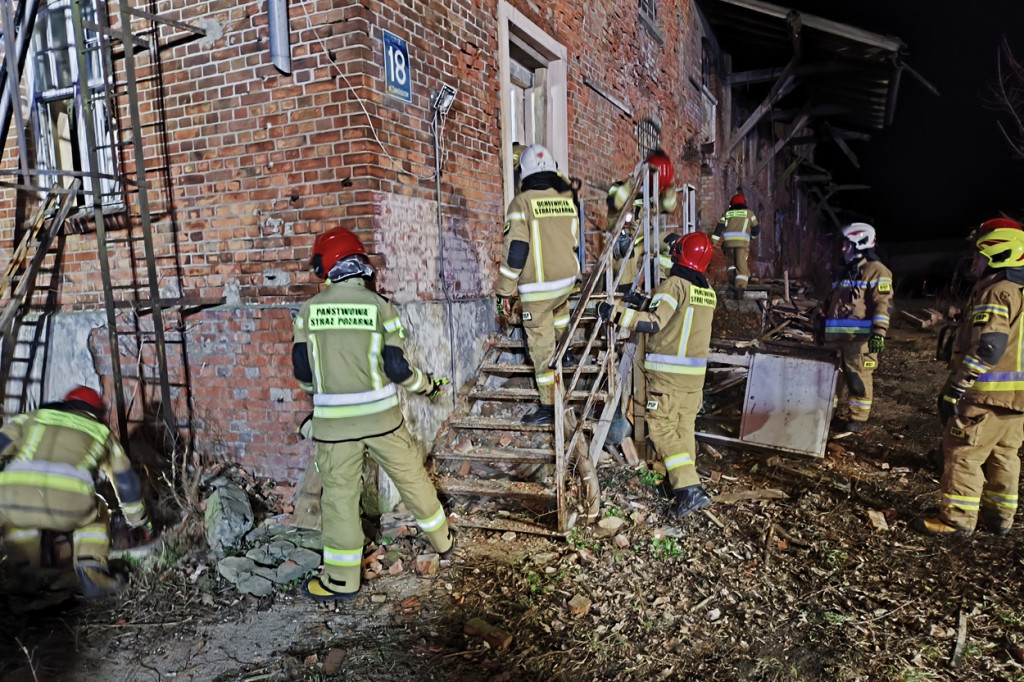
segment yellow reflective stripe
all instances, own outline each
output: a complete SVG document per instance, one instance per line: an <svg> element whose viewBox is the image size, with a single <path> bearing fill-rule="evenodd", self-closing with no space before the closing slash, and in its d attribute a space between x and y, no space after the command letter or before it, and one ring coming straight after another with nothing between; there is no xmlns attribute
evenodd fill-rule
<svg viewBox="0 0 1024 682"><path fill-rule="evenodd" d="M985 392L1012 391L1020 391L1024 390L1024 381L1013 381L989 382L978 380L972 387L973 390Z"/></svg>
<svg viewBox="0 0 1024 682"><path fill-rule="evenodd" d="M706 374L706 366L701 366L697 367L645 361L644 368L653 371L682 375L703 376Z"/></svg>
<svg viewBox="0 0 1024 682"><path fill-rule="evenodd" d="M143 503L140 501L132 503L124 503L122 502L121 506L123 511L125 515L132 515L141 514L143 511Z"/></svg>
<svg viewBox="0 0 1024 682"><path fill-rule="evenodd" d="M394 333L397 331L404 339L404 328L399 317L396 317L386 321L383 324L385 331L389 333Z"/></svg>
<svg viewBox="0 0 1024 682"><path fill-rule="evenodd" d="M38 541L41 536L41 532L37 529L26 529L14 530L8 529L4 537L6 544L15 543L20 544Z"/></svg>
<svg viewBox="0 0 1024 682"><path fill-rule="evenodd" d="M427 379L425 373L418 368L414 368L414 374L416 378L415 382L406 389L414 393L420 391L427 383Z"/></svg>
<svg viewBox="0 0 1024 682"><path fill-rule="evenodd" d="M563 328L567 327L570 321L570 317L567 313L566 315L557 317L554 320L554 326L556 329Z"/></svg>
<svg viewBox="0 0 1024 682"><path fill-rule="evenodd" d="M554 383L555 376L553 371L547 371L543 372L539 372L535 373L535 379L538 385L538 386L553 385Z"/></svg>
<svg viewBox="0 0 1024 682"><path fill-rule="evenodd" d="M56 410L42 409L37 412L37 422L45 425L69 428L88 434L95 440L105 441L109 435L110 431L108 427L92 418L72 413Z"/></svg>
<svg viewBox="0 0 1024 682"><path fill-rule="evenodd" d="M678 301L671 295L664 293L659 293L654 296L651 301L652 305L655 304L668 303L674 311L678 309Z"/></svg>
<svg viewBox="0 0 1024 682"><path fill-rule="evenodd" d="M574 281L573 283L566 286L551 290L544 290L529 292L527 293L522 291L522 286L519 291L520 299L524 302L531 302L549 300L563 296L570 293L575 285Z"/></svg>
<svg viewBox="0 0 1024 682"><path fill-rule="evenodd" d="M21 450L16 459L20 461L29 461L33 460L37 450L45 431L45 427L37 422L30 427Z"/></svg>
<svg viewBox="0 0 1024 682"><path fill-rule="evenodd" d="M331 548L325 546L323 551L324 564L346 567L357 566L361 565L362 555L362 548L344 550Z"/></svg>
<svg viewBox="0 0 1024 682"><path fill-rule="evenodd" d="M1009 508L1015 509L1018 505L1018 495L1006 495L993 493L986 491L982 497L982 504L986 506L991 506Z"/></svg>
<svg viewBox="0 0 1024 682"><path fill-rule="evenodd" d="M531 221L530 229L531 231L531 243L534 261L534 266L536 281L541 282L545 281L543 267L542 243L539 230L540 224L538 220L535 219Z"/></svg>
<svg viewBox="0 0 1024 682"><path fill-rule="evenodd" d="M308 347L313 357L312 368L314 376L313 385L315 392L324 392L324 384L320 356L319 341L316 335L309 336L309 343Z"/></svg>
<svg viewBox="0 0 1024 682"><path fill-rule="evenodd" d="M684 321L681 332L676 356L684 356L685 352L692 329L692 320L694 311L692 306L685 311Z"/></svg>
<svg viewBox="0 0 1024 682"><path fill-rule="evenodd" d="M431 532L441 527L446 519L443 507L439 507L436 513L427 519L421 520L417 518L417 523L424 532Z"/></svg>
<svg viewBox="0 0 1024 682"><path fill-rule="evenodd" d="M306 325L305 326L305 321L301 316L297 316L293 324L293 330L304 330Z"/></svg>
<svg viewBox="0 0 1024 682"><path fill-rule="evenodd" d="M626 308L623 314L620 321L620 326L628 328L630 324L636 316L636 311L630 308Z"/></svg>
<svg viewBox="0 0 1024 682"><path fill-rule="evenodd" d="M694 464L694 461L690 453L680 453L668 457L664 459L664 463L666 470L670 471L680 467Z"/></svg>
<svg viewBox="0 0 1024 682"><path fill-rule="evenodd" d="M399 404L398 396L395 395L380 401L359 405L337 406L314 406L313 413L314 417L332 419L356 417L379 413Z"/></svg>
<svg viewBox="0 0 1024 682"><path fill-rule="evenodd" d="M76 530L73 535L76 545L89 544L98 544L105 545L109 543L109 537L105 532L99 531L90 531Z"/></svg>
<svg viewBox="0 0 1024 682"><path fill-rule="evenodd" d="M380 356L383 344L383 337L378 333L372 333L370 343L368 349L368 368L372 383L373 389L382 388L386 383L380 373Z"/></svg>
<svg viewBox="0 0 1024 682"><path fill-rule="evenodd" d="M68 476L22 471L15 471L5 470L0 473L0 486L7 485L24 485L91 496L95 492L93 486L82 481Z"/></svg>
<svg viewBox="0 0 1024 682"><path fill-rule="evenodd" d="M515 212L511 212L506 215L506 221L511 221L515 220L524 221L526 220L526 213L517 211Z"/></svg>
<svg viewBox="0 0 1024 682"><path fill-rule="evenodd" d="M505 277L514 280L518 279L523 269L514 269L508 266L502 265L499 269L500 274Z"/></svg>

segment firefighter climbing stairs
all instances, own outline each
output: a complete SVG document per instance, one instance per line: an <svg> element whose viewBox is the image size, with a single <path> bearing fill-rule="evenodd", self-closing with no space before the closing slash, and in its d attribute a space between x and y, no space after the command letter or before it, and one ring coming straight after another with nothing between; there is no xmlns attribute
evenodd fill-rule
<svg viewBox="0 0 1024 682"><path fill-rule="evenodd" d="M626 340L594 314L599 301L610 301L625 268L613 273L611 252L615 240L608 240L596 263L589 267L585 283L570 301L571 317L550 364L556 375L555 419L552 425L521 424L521 417L535 406L539 397L534 381L534 367L528 362L521 326L510 334L492 340L475 381L460 393L460 402L433 447L436 485L457 515L457 524L491 529L564 536L579 522L596 522L601 504L596 464L624 391L625 379L632 361L632 337ZM657 244L656 219L646 217L635 229L645 229L643 261L651 273L657 269L657 251L651 252L646 245ZM642 191L649 202L652 190L647 164L637 165L630 202ZM613 233L623 228L630 215L624 211ZM640 282L649 292L651 278Z"/></svg>

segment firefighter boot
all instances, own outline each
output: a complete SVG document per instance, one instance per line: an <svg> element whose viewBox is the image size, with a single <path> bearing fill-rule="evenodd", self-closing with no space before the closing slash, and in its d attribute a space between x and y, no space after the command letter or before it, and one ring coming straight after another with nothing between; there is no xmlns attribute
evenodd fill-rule
<svg viewBox="0 0 1024 682"><path fill-rule="evenodd" d="M91 600L116 595L124 589L125 585L124 575L110 573L108 567L97 561L79 561L75 568L80 581L83 598Z"/></svg>
<svg viewBox="0 0 1024 682"><path fill-rule="evenodd" d="M959 527L948 524L938 517L930 517L928 518L919 518L914 522L913 526L915 530L926 535L937 536L969 536L973 534L973 530Z"/></svg>
<svg viewBox="0 0 1024 682"><path fill-rule="evenodd" d="M347 601L353 600L357 596L358 590L350 592L336 592L326 585L322 577L312 577L305 581L302 588L307 597L320 602Z"/></svg>
<svg viewBox="0 0 1024 682"><path fill-rule="evenodd" d="M670 514L677 519L681 519L693 513L707 508L711 506L713 502L711 498L699 484L678 489L674 491L674 499L670 507Z"/></svg>
<svg viewBox="0 0 1024 682"><path fill-rule="evenodd" d="M845 430L852 433L857 433L862 432L866 425L866 421L848 420L845 426Z"/></svg>
<svg viewBox="0 0 1024 682"><path fill-rule="evenodd" d="M449 527L448 536L449 541L450 539L450 544L448 549L439 553L439 557L446 560L452 558L454 554L456 545L455 538L455 533Z"/></svg>
<svg viewBox="0 0 1024 682"><path fill-rule="evenodd" d="M534 411L523 416L521 423L525 425L549 425L554 423L554 406L541 404Z"/></svg>

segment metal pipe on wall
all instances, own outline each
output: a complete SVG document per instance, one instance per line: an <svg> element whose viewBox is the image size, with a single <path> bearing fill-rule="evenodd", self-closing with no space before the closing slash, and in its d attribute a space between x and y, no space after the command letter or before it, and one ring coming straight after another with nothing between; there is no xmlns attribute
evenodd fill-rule
<svg viewBox="0 0 1024 682"><path fill-rule="evenodd" d="M286 74L291 74L290 43L290 37L287 0L267 0L268 14L268 28L271 58L275 67Z"/></svg>

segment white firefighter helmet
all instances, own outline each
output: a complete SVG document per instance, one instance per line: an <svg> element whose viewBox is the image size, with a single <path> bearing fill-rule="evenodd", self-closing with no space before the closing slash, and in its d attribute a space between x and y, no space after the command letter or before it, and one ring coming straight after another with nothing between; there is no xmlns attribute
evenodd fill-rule
<svg viewBox="0 0 1024 682"><path fill-rule="evenodd" d="M549 150L544 146L535 144L530 146L523 151L519 163L521 172L520 179L525 179L531 175L541 172L557 170L557 165L553 156Z"/></svg>
<svg viewBox="0 0 1024 682"><path fill-rule="evenodd" d="M853 245L857 251L862 251L873 248L876 244L876 232L874 227L869 224L860 222L857 222L844 226L841 230L843 237Z"/></svg>

